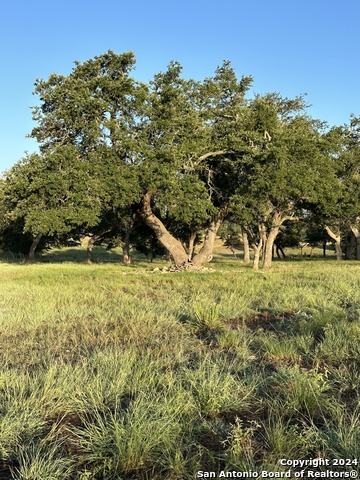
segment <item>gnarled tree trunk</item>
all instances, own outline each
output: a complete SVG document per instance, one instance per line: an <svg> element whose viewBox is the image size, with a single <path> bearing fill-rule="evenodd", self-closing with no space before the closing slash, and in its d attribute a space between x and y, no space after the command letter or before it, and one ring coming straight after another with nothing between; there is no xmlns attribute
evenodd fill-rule
<svg viewBox="0 0 360 480"><path fill-rule="evenodd" d="M280 212L275 212L273 217L272 224L270 230L265 238L266 240L264 246L263 261L262 268L265 269L270 268L272 264L273 253L273 249L274 243L280 230L281 225L288 220L298 220L298 218L293 216L286 215L282 216ZM264 229L264 225L262 228Z"/></svg>
<svg viewBox="0 0 360 480"><path fill-rule="evenodd" d="M102 230L100 233L92 235L89 239L88 241L87 248L87 263L90 264L93 262L92 253L93 247L96 241L98 240L107 233L111 231L113 227L109 227L109 228Z"/></svg>
<svg viewBox="0 0 360 480"><path fill-rule="evenodd" d="M131 249L130 237L134 227L135 220L135 216L132 212L130 215L124 215L121 220L121 228L124 232L121 247L122 245L123 261L123 265L127 265L131 264L130 247Z"/></svg>
<svg viewBox="0 0 360 480"><path fill-rule="evenodd" d="M253 269L258 270L259 266L260 258L263 248L263 232L262 232L264 225L258 225L258 227L254 229L253 226L246 225L248 226L242 226L243 232L243 241L244 239L244 233L246 236L246 240L250 244L254 251L253 264ZM250 254L248 254L249 258L250 260ZM245 254L244 256L244 262L245 260Z"/></svg>
<svg viewBox="0 0 360 480"><path fill-rule="evenodd" d="M173 257L175 264L179 266L188 262L188 254L180 241L175 238L166 228L160 219L152 212L151 205L151 193L147 192L142 198L141 203L141 208L139 212L140 217L145 224L153 230L157 239Z"/></svg>
<svg viewBox="0 0 360 480"><path fill-rule="evenodd" d="M210 222L204 241L203 245L198 254L193 258L192 263L196 266L200 266L211 261L214 247L214 243L216 238L217 233L226 215L228 210L228 206L226 205L219 210L218 214L213 217Z"/></svg>
<svg viewBox="0 0 360 480"><path fill-rule="evenodd" d="M282 245L276 242L276 239L274 243L277 257L278 258L286 258L286 255L283 248L282 249Z"/></svg>
<svg viewBox="0 0 360 480"><path fill-rule="evenodd" d="M326 225L325 228L326 231L329 236L334 242L335 249L336 255L336 259L338 260L342 260L341 238L341 237L340 233L337 234L332 231L329 226Z"/></svg>
<svg viewBox="0 0 360 480"><path fill-rule="evenodd" d="M139 216L146 225L152 229L157 239L173 257L176 266L180 266L189 263L189 254L184 247L181 242L170 233L162 222L153 212L151 208L151 193L144 194L141 201L141 207L139 212ZM191 263L196 266L200 266L204 263L211 261L216 235L228 211L228 205L225 205L220 209L218 214L212 218L202 247L197 255L193 258Z"/></svg>
<svg viewBox="0 0 360 480"><path fill-rule="evenodd" d="M262 267L263 269L270 268L272 264L274 242L279 232L279 227L281 226L273 226L270 230L270 231L267 237L266 242L264 246L264 251L263 262Z"/></svg>
<svg viewBox="0 0 360 480"><path fill-rule="evenodd" d="M191 262L194 253L195 243L197 232L195 231L191 231L188 243L188 261Z"/></svg>

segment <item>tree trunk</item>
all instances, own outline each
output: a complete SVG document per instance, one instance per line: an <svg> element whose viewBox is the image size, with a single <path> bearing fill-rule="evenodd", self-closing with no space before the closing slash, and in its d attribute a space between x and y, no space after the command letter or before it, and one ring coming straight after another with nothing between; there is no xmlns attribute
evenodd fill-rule
<svg viewBox="0 0 360 480"><path fill-rule="evenodd" d="M36 249L38 246L42 237L42 234L37 234L33 239L33 241L29 251L29 261L32 262L34 261L35 253Z"/></svg>
<svg viewBox="0 0 360 480"><path fill-rule="evenodd" d="M93 261L92 254L93 247L96 241L98 240L104 235L112 230L112 227L109 227L109 228L102 230L100 233L92 235L89 239L88 241L87 248L87 262L88 264L92 264Z"/></svg>
<svg viewBox="0 0 360 480"><path fill-rule="evenodd" d="M218 231L227 213L228 206L226 205L222 207L217 215L213 217L208 228L203 245L199 252L193 259L192 263L196 266L200 266L211 261L213 252L214 244L216 237Z"/></svg>
<svg viewBox="0 0 360 480"><path fill-rule="evenodd" d="M146 193L142 198L141 205L141 209L139 212L139 216L146 225L152 229L157 239L173 257L175 264L179 266L188 262L188 255L181 242L171 235L159 218L152 212L151 205L151 193Z"/></svg>
<svg viewBox="0 0 360 480"><path fill-rule="evenodd" d="M194 253L195 243L197 232L195 231L191 231L188 244L188 261L191 262Z"/></svg>
<svg viewBox="0 0 360 480"><path fill-rule="evenodd" d="M272 264L273 252L273 248L274 242L279 232L280 226L279 224L279 226L275 226L271 228L264 246L264 250L263 263L262 268L265 269L270 268Z"/></svg>
<svg viewBox="0 0 360 480"><path fill-rule="evenodd" d="M130 250L130 231L126 231L124 241L122 244L123 258L123 263L124 265L128 265L131 263Z"/></svg>
<svg viewBox="0 0 360 480"><path fill-rule="evenodd" d="M276 251L277 258L286 258L286 255L281 245L275 243Z"/></svg>
<svg viewBox="0 0 360 480"><path fill-rule="evenodd" d="M262 251L263 243L262 237L260 235L260 239L258 244L253 243L252 246L254 250L254 254L253 267L254 270L258 270L260 257Z"/></svg>
<svg viewBox="0 0 360 480"><path fill-rule="evenodd" d="M322 244L323 248L323 256L325 259L326 255L326 251L327 241L325 240L324 239Z"/></svg>
<svg viewBox="0 0 360 480"><path fill-rule="evenodd" d="M249 264L251 260L250 259L250 252L248 236L246 232L244 230L242 234L243 248L244 256L243 260L244 264Z"/></svg>
<svg viewBox="0 0 360 480"><path fill-rule="evenodd" d="M351 230L345 238L345 247L346 245L345 252L345 258L346 260L350 260L354 258L354 248L356 244L356 238L353 234Z"/></svg>
<svg viewBox="0 0 360 480"><path fill-rule="evenodd" d="M92 264L93 260L92 256L92 252L93 246L95 242L99 237L100 236L94 235L93 236L89 238L87 246L87 262L88 264Z"/></svg>
<svg viewBox="0 0 360 480"><path fill-rule="evenodd" d="M230 246L229 248L233 255L234 255L235 259L237 259L237 256L236 251L234 247Z"/></svg>
<svg viewBox="0 0 360 480"><path fill-rule="evenodd" d="M341 238L340 232L337 236L328 226L325 226L325 229L327 233L334 242L335 249L336 255L336 259L338 260L342 260Z"/></svg>
<svg viewBox="0 0 360 480"><path fill-rule="evenodd" d="M352 232L356 240L356 259L359 260L360 260L360 233L358 228L354 226L350 226Z"/></svg>
<svg viewBox="0 0 360 480"><path fill-rule="evenodd" d="M266 226L263 224L261 224L260 229L260 235L262 246L262 263L264 266L265 260L266 251L267 237Z"/></svg>
<svg viewBox="0 0 360 480"><path fill-rule="evenodd" d="M291 215L286 215L282 216L280 212L275 212L272 221L272 225L267 236L266 233L266 229L265 225L262 225L262 235L264 244L263 245L263 261L262 268L265 269L270 268L272 264L273 252L273 247L281 226L285 221L289 220L294 221L299 219Z"/></svg>

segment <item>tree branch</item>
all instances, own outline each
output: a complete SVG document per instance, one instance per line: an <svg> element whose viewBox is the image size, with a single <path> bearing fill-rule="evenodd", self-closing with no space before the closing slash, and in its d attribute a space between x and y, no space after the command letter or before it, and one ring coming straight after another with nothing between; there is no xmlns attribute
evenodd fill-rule
<svg viewBox="0 0 360 480"><path fill-rule="evenodd" d="M271 137L269 133L265 130L264 135L264 139L270 141L271 141Z"/></svg>
<svg viewBox="0 0 360 480"><path fill-rule="evenodd" d="M350 137L353 132L353 127L351 127L349 133L347 134L344 133L343 136L345 138Z"/></svg>
<svg viewBox="0 0 360 480"><path fill-rule="evenodd" d="M228 150L217 150L219 151L209 152L199 157L200 162L201 161L206 159L212 156L214 156L233 153L235 152Z"/></svg>
<svg viewBox="0 0 360 480"><path fill-rule="evenodd" d="M293 221L298 221L299 219L299 218L294 216L288 215L290 216L285 216L281 219L282 223L288 220Z"/></svg>

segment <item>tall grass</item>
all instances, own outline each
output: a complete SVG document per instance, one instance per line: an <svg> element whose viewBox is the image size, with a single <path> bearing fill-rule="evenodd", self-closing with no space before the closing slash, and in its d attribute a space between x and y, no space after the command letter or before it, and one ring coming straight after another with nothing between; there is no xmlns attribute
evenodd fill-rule
<svg viewBox="0 0 360 480"><path fill-rule="evenodd" d="M316 455L349 456L359 455L359 366L360 290L358 286L359 265L355 262L340 264L330 261L276 262L271 272L254 272L239 261L227 259L225 263L215 262L210 273L187 272L172 274L155 272L145 263L129 268L110 263L93 264L51 263L29 265L0 263L0 474L10 479L138 479L192 479L198 470L275 468L280 457L303 458Z"/></svg>

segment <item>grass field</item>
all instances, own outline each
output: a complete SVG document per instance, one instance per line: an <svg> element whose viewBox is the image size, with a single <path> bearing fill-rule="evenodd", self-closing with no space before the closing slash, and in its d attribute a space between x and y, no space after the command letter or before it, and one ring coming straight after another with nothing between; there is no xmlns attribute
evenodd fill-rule
<svg viewBox="0 0 360 480"><path fill-rule="evenodd" d="M102 262L89 266L76 248L48 253L40 263L30 265L3 261L0 265L0 478L21 480L95 479L118 480L195 479L198 472L244 471L248 472L285 471L291 467L279 465L279 459L339 458L360 459L360 263L313 259L274 262L272 271L254 271L229 255L218 255L206 273L186 272L166 274L151 269L166 264L160 260L151 265L141 261L127 268L113 262L122 258L116 253L93 253ZM357 470L357 466L351 464L331 469L344 471Z"/></svg>

